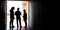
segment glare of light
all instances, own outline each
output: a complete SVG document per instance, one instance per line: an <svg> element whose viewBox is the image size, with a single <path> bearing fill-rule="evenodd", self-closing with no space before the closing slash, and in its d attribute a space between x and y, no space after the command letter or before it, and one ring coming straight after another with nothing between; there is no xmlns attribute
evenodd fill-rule
<svg viewBox="0 0 60 30"><path fill-rule="evenodd" d="M11 7L15 7L14 12L15 13L15 11L17 11L17 8L21 8L19 9L21 11L21 14L22 14L23 11L23 9L22 9L22 1L7 1L7 15L8 17L7 17L7 24L9 24L10 18L9 15L10 15L10 9L11 9ZM22 26L25 26L24 22L22 21L21 25L22 24ZM16 19L14 19L14 24L16 26L16 21L15 21ZM21 15L22 16L22 15ZM16 17L15 18L16 18Z"/></svg>

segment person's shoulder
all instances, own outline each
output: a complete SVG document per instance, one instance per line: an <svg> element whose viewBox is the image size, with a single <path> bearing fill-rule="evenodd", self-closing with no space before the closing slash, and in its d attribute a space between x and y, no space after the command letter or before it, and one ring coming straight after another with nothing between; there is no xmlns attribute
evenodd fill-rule
<svg viewBox="0 0 60 30"><path fill-rule="evenodd" d="M11 10L10 9L10 11L11 11Z"/></svg>
<svg viewBox="0 0 60 30"><path fill-rule="evenodd" d="M19 12L20 12L20 11L19 10Z"/></svg>
<svg viewBox="0 0 60 30"><path fill-rule="evenodd" d="M17 12L16 10L15 13Z"/></svg>
<svg viewBox="0 0 60 30"><path fill-rule="evenodd" d="M19 12L20 12L20 11L19 10Z"/></svg>

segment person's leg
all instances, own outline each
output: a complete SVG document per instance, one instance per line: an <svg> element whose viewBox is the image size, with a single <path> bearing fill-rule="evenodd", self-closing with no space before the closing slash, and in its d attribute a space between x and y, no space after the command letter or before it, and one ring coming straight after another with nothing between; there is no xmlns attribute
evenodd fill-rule
<svg viewBox="0 0 60 30"><path fill-rule="evenodd" d="M12 19L12 30L13 30L13 20L15 19Z"/></svg>
<svg viewBox="0 0 60 30"><path fill-rule="evenodd" d="M12 28L14 28L14 27L13 23L14 19L12 19Z"/></svg>
<svg viewBox="0 0 60 30"><path fill-rule="evenodd" d="M20 26L20 30L21 30L21 19L19 19Z"/></svg>
<svg viewBox="0 0 60 30"><path fill-rule="evenodd" d="M18 19L16 20L17 22L17 30L18 30Z"/></svg>
<svg viewBox="0 0 60 30"><path fill-rule="evenodd" d="M12 20L10 18L10 29L11 27Z"/></svg>
<svg viewBox="0 0 60 30"><path fill-rule="evenodd" d="M25 18L24 22L25 20L25 27L27 27L27 22Z"/></svg>
<svg viewBox="0 0 60 30"><path fill-rule="evenodd" d="M24 19L25 25L25 30L27 30L27 23L26 19Z"/></svg>

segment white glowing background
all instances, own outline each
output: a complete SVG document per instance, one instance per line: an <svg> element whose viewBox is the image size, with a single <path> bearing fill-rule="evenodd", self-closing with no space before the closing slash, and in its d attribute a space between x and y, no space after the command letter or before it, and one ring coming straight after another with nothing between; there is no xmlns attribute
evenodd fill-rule
<svg viewBox="0 0 60 30"><path fill-rule="evenodd" d="M23 11L22 8L22 1L7 1L7 27L9 27L10 17L10 11L11 7L15 7L14 13L15 13L16 10L17 12L17 8L21 8L19 9L21 13L21 15ZM16 28L17 27L16 24L16 16L14 15L15 19L14 18L13 24ZM23 26L25 26L24 21L22 21L21 24ZM22 17L22 15L20 16ZM21 18L21 20L22 20L22 19ZM27 20L28 20L28 19L27 18Z"/></svg>

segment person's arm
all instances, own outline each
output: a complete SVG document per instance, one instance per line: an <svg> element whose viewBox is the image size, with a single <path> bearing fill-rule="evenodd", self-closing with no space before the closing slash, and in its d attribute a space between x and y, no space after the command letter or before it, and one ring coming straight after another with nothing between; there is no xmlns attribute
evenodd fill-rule
<svg viewBox="0 0 60 30"><path fill-rule="evenodd" d="M26 15L27 17L27 12Z"/></svg>
<svg viewBox="0 0 60 30"><path fill-rule="evenodd" d="M10 12L11 14L11 9Z"/></svg>
<svg viewBox="0 0 60 30"><path fill-rule="evenodd" d="M15 14L16 16L16 11Z"/></svg>
<svg viewBox="0 0 60 30"><path fill-rule="evenodd" d="M21 16L21 11L20 14Z"/></svg>

